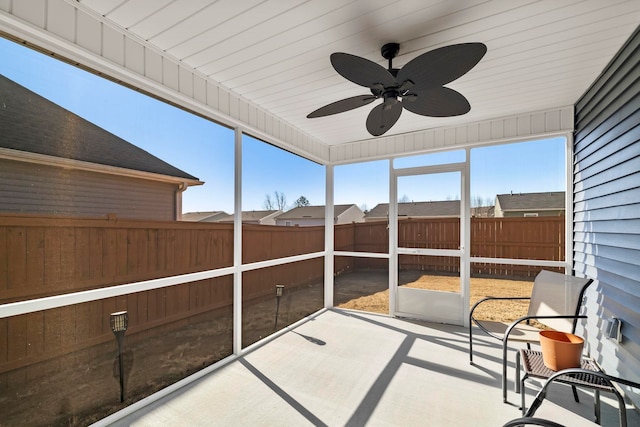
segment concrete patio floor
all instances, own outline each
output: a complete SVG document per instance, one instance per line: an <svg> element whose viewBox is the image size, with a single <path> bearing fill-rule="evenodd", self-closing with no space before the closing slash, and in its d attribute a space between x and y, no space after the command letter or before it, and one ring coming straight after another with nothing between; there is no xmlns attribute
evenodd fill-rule
<svg viewBox="0 0 640 427"><path fill-rule="evenodd" d="M468 333L461 327L404 320L371 313L334 309L317 314L281 335L215 371L129 415L109 424L115 426L147 426L170 425L213 426L501 426L507 421L520 416L519 397L513 391L513 356L509 374L509 404L503 403L500 390L501 350L494 340L479 340L476 364L470 365L468 359ZM556 385L535 416L551 419L568 426L592 425L593 400L590 394L580 390L581 403L574 403L569 387ZM619 426L617 404L603 394L602 404L603 426ZM629 426L640 425L640 414L628 408ZM527 397L527 403L532 402L535 391L534 382ZM97 424L108 424L117 417L112 416Z"/></svg>

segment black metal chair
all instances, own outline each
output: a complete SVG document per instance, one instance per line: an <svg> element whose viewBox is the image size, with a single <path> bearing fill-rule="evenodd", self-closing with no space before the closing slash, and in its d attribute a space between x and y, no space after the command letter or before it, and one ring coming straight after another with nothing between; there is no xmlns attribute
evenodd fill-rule
<svg viewBox="0 0 640 427"><path fill-rule="evenodd" d="M539 343L539 329L529 324L531 320L535 320L555 330L574 333L579 318L587 318L579 314L585 289L592 283L592 279L576 277L546 270L542 270L536 277L530 297L487 297L477 302L470 311L469 318L469 349L470 363L473 364L473 324L477 325L480 330L489 336L502 342L502 381L503 401L507 403L507 351L509 341L517 341L526 343L529 349L531 343ZM511 323L484 321L474 317L476 309L486 302L499 300L506 301L529 300L529 306L527 315L518 319Z"/></svg>
<svg viewBox="0 0 640 427"><path fill-rule="evenodd" d="M566 427L563 425L549 420L531 417L521 417L523 418L518 418L507 422L503 427L518 427L530 425L533 425L545 427Z"/></svg>
<svg viewBox="0 0 640 427"><path fill-rule="evenodd" d="M620 423L620 427L627 427L626 405L624 399L613 384L614 383L622 384L633 388L640 389L640 384L620 378L608 375L602 371L596 372L579 368L570 368L558 372L553 375L546 381L541 389L537 394L533 402L525 414L525 417L532 417L540 406L547 395L547 390L550 384L556 381L572 384L571 383L591 384L604 385L611 389L612 393L616 396L619 405ZM599 406L596 407L595 422L600 424L600 415ZM599 403L599 389L594 387L595 399Z"/></svg>

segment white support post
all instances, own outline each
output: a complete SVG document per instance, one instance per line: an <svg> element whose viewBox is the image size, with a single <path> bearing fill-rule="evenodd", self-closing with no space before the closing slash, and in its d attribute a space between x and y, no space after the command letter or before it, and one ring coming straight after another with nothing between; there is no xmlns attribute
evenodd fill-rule
<svg viewBox="0 0 640 427"><path fill-rule="evenodd" d="M389 164L389 204L388 220L389 240L388 244L389 250L389 270L388 274L389 278L389 316L395 316L396 311L396 307L398 279L397 274L398 274L397 263L398 263L397 238L398 229L397 222L397 178L393 166L393 160L388 160Z"/></svg>
<svg viewBox="0 0 640 427"><path fill-rule="evenodd" d="M325 268L324 273L324 307L328 309L333 307L334 303L334 214L334 172L333 165L326 165L325 202L325 260L324 264Z"/></svg>
<svg viewBox="0 0 640 427"><path fill-rule="evenodd" d="M468 327L469 320L470 294L470 271L471 227L471 213L470 178L470 155L471 157L470 148L466 148L465 157L465 164L461 181L462 190L461 207L461 249L460 268L462 299L462 318L464 326Z"/></svg>
<svg viewBox="0 0 640 427"><path fill-rule="evenodd" d="M234 252L233 263L234 267L233 280L233 354L240 355L242 348L242 273L241 269L242 261L242 178L242 130L239 128L235 128L234 137L234 206Z"/></svg>

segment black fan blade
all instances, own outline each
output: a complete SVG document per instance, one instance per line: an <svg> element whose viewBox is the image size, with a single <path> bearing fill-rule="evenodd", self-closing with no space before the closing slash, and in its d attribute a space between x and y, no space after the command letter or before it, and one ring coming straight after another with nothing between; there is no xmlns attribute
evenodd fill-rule
<svg viewBox="0 0 640 427"><path fill-rule="evenodd" d="M307 115L307 118L314 118L327 116L344 112L366 105L374 101L376 98L371 95L362 95L348 98L331 103L320 108Z"/></svg>
<svg viewBox="0 0 640 427"><path fill-rule="evenodd" d="M380 136L389 130L398 120L402 112L402 102L396 102L392 104L383 103L375 107L368 116L366 123L366 127L370 134L374 136Z"/></svg>
<svg viewBox="0 0 640 427"><path fill-rule="evenodd" d="M423 116L440 117L445 117L461 115L470 111L470 104L464 96L455 90L445 87L439 87L418 92L413 96L409 96L414 92L412 91L402 102L403 107L412 112Z"/></svg>
<svg viewBox="0 0 640 427"><path fill-rule="evenodd" d="M411 91L419 91L430 88L444 85L462 76L472 69L482 58L485 54L487 50L486 46L482 43L463 43L439 48L425 53L415 58L399 70L397 77L397 81L401 84L409 79L414 85Z"/></svg>
<svg viewBox="0 0 640 427"><path fill-rule="evenodd" d="M336 71L345 78L359 85L370 88L381 85L386 86L391 86L395 85L395 79L388 70L376 63L361 57L345 53L333 53L330 58L333 66Z"/></svg>

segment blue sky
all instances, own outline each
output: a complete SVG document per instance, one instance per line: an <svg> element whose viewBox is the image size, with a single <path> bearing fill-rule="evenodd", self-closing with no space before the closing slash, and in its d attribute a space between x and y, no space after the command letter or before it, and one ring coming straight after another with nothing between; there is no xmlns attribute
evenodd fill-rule
<svg viewBox="0 0 640 427"><path fill-rule="evenodd" d="M0 73L20 84L205 182L203 186L189 188L183 195L183 212L222 210L233 213L233 131L76 68L7 40L0 38ZM512 192L564 191L564 139L555 139L480 148L471 151L472 196L492 199L498 194ZM285 194L289 205L302 195L314 205L324 205L324 167L247 136L243 140L243 210L263 210L266 196L277 191ZM335 204L354 204L369 209L380 203L388 203L388 161L375 161L335 167ZM449 176L438 175L424 178L415 183L405 178L400 181L398 195L413 200L445 200L459 197L455 181ZM411 166L463 160L463 151L395 160L394 166Z"/></svg>

